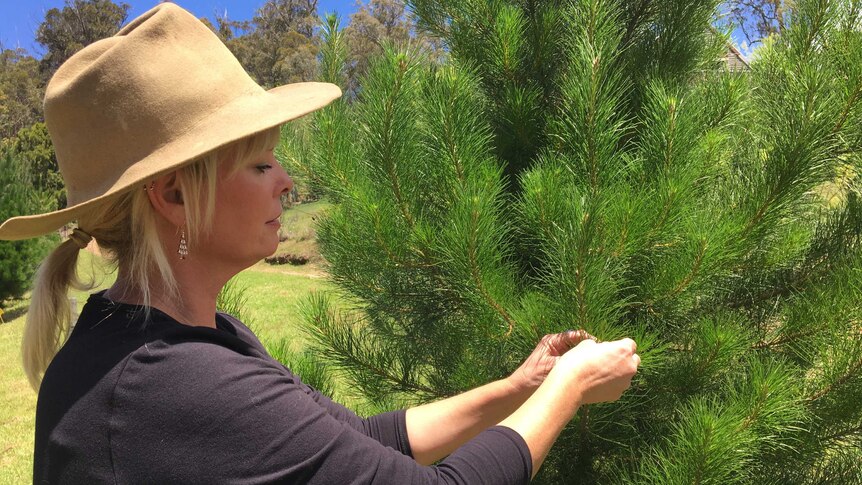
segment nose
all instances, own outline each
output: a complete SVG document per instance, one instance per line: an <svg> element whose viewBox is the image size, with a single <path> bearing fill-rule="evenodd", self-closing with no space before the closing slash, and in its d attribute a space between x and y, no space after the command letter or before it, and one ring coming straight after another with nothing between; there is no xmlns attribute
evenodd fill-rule
<svg viewBox="0 0 862 485"><path fill-rule="evenodd" d="M275 157L274 153L270 152L272 165L276 172L278 178L276 188L277 186L277 194L279 197L288 194L292 191L294 184L293 180L287 173L281 164Z"/></svg>
<svg viewBox="0 0 862 485"><path fill-rule="evenodd" d="M285 187L283 191L282 192L283 195L286 195L293 191L294 183L291 177L285 172L284 176L285 176L286 180Z"/></svg>

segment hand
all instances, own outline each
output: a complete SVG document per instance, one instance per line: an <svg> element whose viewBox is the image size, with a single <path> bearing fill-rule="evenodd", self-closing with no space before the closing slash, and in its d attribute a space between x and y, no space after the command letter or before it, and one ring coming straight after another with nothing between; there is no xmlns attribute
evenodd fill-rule
<svg viewBox="0 0 862 485"><path fill-rule="evenodd" d="M539 342L534 350L512 375L509 379L517 389L534 391L545 379L562 355L585 340L595 338L583 330L570 330L562 333L545 335Z"/></svg>
<svg viewBox="0 0 862 485"><path fill-rule="evenodd" d="M565 372L572 383L580 389L581 404L588 404L618 400L624 391L629 387L632 379L640 363L640 358L636 352L637 346L632 339L626 338L621 340L611 342L597 343L592 340L585 340L562 356L555 372Z"/></svg>

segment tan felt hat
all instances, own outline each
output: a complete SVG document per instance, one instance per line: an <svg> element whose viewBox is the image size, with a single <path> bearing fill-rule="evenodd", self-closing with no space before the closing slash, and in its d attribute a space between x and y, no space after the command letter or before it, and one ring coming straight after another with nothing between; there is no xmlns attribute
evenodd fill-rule
<svg viewBox="0 0 862 485"><path fill-rule="evenodd" d="M133 188L140 188L146 180L175 169L213 150L317 110L341 96L340 88L332 84L308 82L285 85L266 91L251 79L236 59L212 31L190 13L171 3L162 3L131 22L112 37L95 42L75 54L59 68L47 86L44 105L45 116L67 192L67 208L54 212L9 218L0 227L0 240L18 240L46 234L75 219L95 203Z"/></svg>

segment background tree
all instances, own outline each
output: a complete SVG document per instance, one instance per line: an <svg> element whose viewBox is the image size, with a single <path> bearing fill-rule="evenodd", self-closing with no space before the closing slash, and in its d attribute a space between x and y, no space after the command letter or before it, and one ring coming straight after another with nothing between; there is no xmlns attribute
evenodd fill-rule
<svg viewBox="0 0 862 485"><path fill-rule="evenodd" d="M27 176L27 180L40 200L43 200L40 211L51 211L61 209L66 206L66 194L52 142L46 126L44 122L38 122L21 130L12 138L8 140L6 148L14 159L19 161L21 168Z"/></svg>
<svg viewBox="0 0 862 485"><path fill-rule="evenodd" d="M36 269L54 242L50 238L42 238L19 241L0 241L0 308L5 300L21 297L29 287ZM36 213L41 210L38 198L27 181L27 176L15 159L9 153L0 153L0 217L4 220L13 216Z"/></svg>
<svg viewBox="0 0 862 485"><path fill-rule="evenodd" d="M294 180L296 185L308 199L319 199L326 191L326 180L331 179L327 174L332 172L332 166L326 162L338 159L334 152L346 155L350 152L351 141L344 137L336 136L333 128L347 124L348 111L343 110L326 110L327 115L335 118L328 121L320 117L313 120L308 116L283 125L280 143L276 151L277 158ZM340 18L332 12L325 17L322 29L324 39L326 39L315 79L336 84L345 89L349 85L348 76L348 56L349 50L344 31L340 27ZM328 137L332 143L323 146L312 141L319 137ZM330 198L337 202L337 194L330 191Z"/></svg>
<svg viewBox="0 0 862 485"><path fill-rule="evenodd" d="M382 52L382 43L388 41L400 46L405 47L410 38L411 27L407 17L405 4L400 0L371 0L365 4L357 2L357 10L350 16L349 25L344 32L350 56L347 66L348 74L348 92L356 93L358 79L367 72L370 59Z"/></svg>
<svg viewBox="0 0 862 485"><path fill-rule="evenodd" d="M270 87L287 83L312 80L316 70L318 48L315 43L314 29L317 24L317 0L269 0L259 8L251 21L235 21L222 17L217 19L218 26L216 30L247 71L263 86Z"/></svg>
<svg viewBox="0 0 862 485"><path fill-rule="evenodd" d="M53 8L47 11L45 19L36 31L36 40L47 50L40 63L40 68L43 80L47 82L59 66L73 54L87 45L100 39L114 35L126 21L130 5L124 3L116 4L111 0L66 0L65 5L62 9Z"/></svg>
<svg viewBox="0 0 862 485"><path fill-rule="evenodd" d="M444 56L444 52L438 40L421 31L417 31L414 18L402 0L371 0L363 5L360 0L356 2L357 9L350 17L349 26L344 29L344 34L349 53L347 64L347 91L354 95L359 88L358 80L367 73L369 63L371 58L382 53L382 47L386 42L405 48L410 41L434 62L441 62Z"/></svg>
<svg viewBox="0 0 862 485"><path fill-rule="evenodd" d="M37 60L29 55L22 49L0 49L0 140L11 137L21 129L41 119L42 88L39 84L39 65Z"/></svg>
<svg viewBox="0 0 862 485"><path fill-rule="evenodd" d="M441 68L422 64L412 54L390 49L372 64L355 104L335 103L314 115L312 163L322 185L338 202L317 232L331 277L349 303L341 309L323 295L309 301L304 312L321 354L373 403L386 408L447 396L510 373L542 334L580 327L605 340L634 336L644 363L631 389L618 403L585 406L561 436L537 481L548 483L714 483L859 483L862 479L862 297L862 181L862 32L858 31L859 2L801 1L788 18L785 34L766 46L750 75L723 72L719 60L724 40L708 33L719 2L592 0L529 2L474 2L467 0L413 0L420 22L446 40L452 60ZM342 43L329 29L324 47L325 80L340 79L333 60L345 57ZM825 183L840 185L840 203L827 205L818 194Z"/></svg>
<svg viewBox="0 0 862 485"><path fill-rule="evenodd" d="M788 18L795 4L794 0L731 0L726 3L730 20L734 26L738 26L745 37L748 45L754 45L774 34L780 34L785 30Z"/></svg>

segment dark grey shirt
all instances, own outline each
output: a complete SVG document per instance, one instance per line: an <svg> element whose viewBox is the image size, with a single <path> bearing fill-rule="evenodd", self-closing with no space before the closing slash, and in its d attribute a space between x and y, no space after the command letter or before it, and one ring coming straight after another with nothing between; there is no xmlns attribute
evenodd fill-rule
<svg viewBox="0 0 862 485"><path fill-rule="evenodd" d="M114 303L97 294L90 297L71 336L48 368L40 389L37 407L34 470L34 483L149 483L470 484L504 484L529 483L532 459L521 435L505 427L491 427L434 466L421 466L412 459L403 410L363 419L319 393L270 356L249 328L227 314L217 314L215 329L183 325L154 308L145 326L139 307Z"/></svg>

